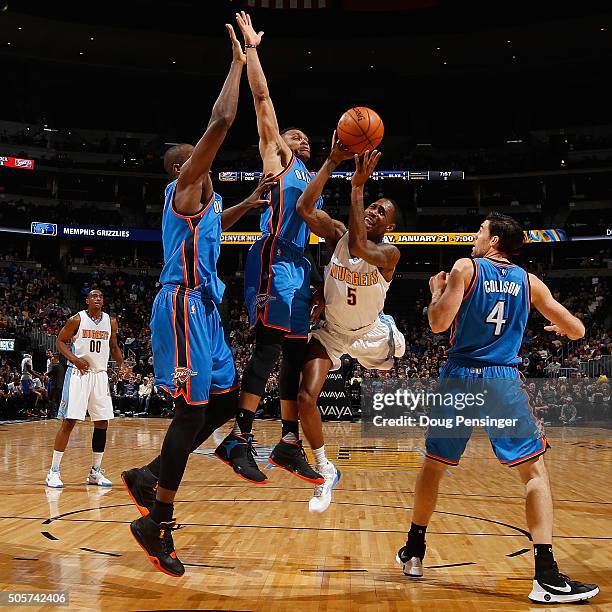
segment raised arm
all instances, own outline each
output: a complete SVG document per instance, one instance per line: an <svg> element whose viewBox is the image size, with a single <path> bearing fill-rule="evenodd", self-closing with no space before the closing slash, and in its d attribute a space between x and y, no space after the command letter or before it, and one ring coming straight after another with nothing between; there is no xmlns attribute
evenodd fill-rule
<svg viewBox="0 0 612 612"><path fill-rule="evenodd" d="M358 155L354 156L356 168L355 173L352 178L351 203L349 214L349 250L352 255L361 258L372 265L378 266L386 279L390 280L400 257L400 253L397 247L382 242L378 243L372 241L367 238L364 213L364 185L374 170L382 153L375 150L365 152L362 160Z"/></svg>
<svg viewBox="0 0 612 612"><path fill-rule="evenodd" d="M247 212L251 209L269 205L269 200L264 197L278 181L270 172L260 178L257 188L244 200L240 203L223 211L221 219L222 229L224 231L230 228Z"/></svg>
<svg viewBox="0 0 612 612"><path fill-rule="evenodd" d="M296 210L306 223L311 231L318 236L325 239L329 248L334 248L336 243L347 230L342 222L332 219L329 214L317 208L316 204L322 193L327 181L338 164L344 160L352 157L352 153L347 153L336 136L336 132L334 131L330 153L320 170L307 186L297 201Z"/></svg>
<svg viewBox="0 0 612 612"><path fill-rule="evenodd" d="M271 99L265 75L258 56L257 47L261 42L264 32L256 32L253 27L250 15L242 11L236 14L237 22L244 37L247 60L247 75L254 101L259 139L259 149L263 164L263 172L277 174L285 167L291 158L292 153L289 147L281 136L274 107Z"/></svg>
<svg viewBox="0 0 612 612"><path fill-rule="evenodd" d="M581 320L573 315L561 304L553 297L548 287L539 278L532 274L528 274L531 291L531 302L538 311L552 323L544 327L545 330L554 332L558 335L567 337L572 340L576 340L582 338L585 334L585 327Z"/></svg>
<svg viewBox="0 0 612 612"><path fill-rule="evenodd" d="M458 312L463 299L465 290L471 279L473 268L472 261L468 258L463 258L456 261L449 275L443 271L430 278L429 285L432 296L427 312L430 327L433 333L442 333L448 329Z"/></svg>
<svg viewBox="0 0 612 612"><path fill-rule="evenodd" d="M239 85L243 67L246 62L246 57L231 25L226 24L232 46L233 57L228 74L218 98L213 107L207 129L196 145L190 157L181 167L174 198L175 206L178 212L188 215L196 214L200 209L203 203L209 200L213 192L212 182L209 175L210 168L223 141L236 116L239 93Z"/></svg>

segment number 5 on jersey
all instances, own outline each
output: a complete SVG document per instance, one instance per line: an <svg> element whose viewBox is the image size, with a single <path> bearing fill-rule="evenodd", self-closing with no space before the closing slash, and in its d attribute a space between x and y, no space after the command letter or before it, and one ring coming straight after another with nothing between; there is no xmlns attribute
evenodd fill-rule
<svg viewBox="0 0 612 612"><path fill-rule="evenodd" d="M357 292L356 288L351 287L347 285L347 304L351 306L355 306L357 301Z"/></svg>
<svg viewBox="0 0 612 612"><path fill-rule="evenodd" d="M498 301L485 319L486 323L493 324L495 325L494 334L495 336L499 336L501 334L503 326L507 320L503 318L504 314L505 301Z"/></svg>

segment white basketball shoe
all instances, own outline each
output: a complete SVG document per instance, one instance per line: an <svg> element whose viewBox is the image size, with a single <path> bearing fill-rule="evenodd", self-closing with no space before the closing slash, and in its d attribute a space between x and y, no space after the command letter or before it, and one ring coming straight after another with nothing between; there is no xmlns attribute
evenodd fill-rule
<svg viewBox="0 0 612 612"><path fill-rule="evenodd" d="M316 466L317 471L323 476L325 480L323 484L315 486L313 496L309 502L309 512L316 513L321 513L327 511L332 499L332 490L338 483L341 477L341 473L330 461L323 467Z"/></svg>
<svg viewBox="0 0 612 612"><path fill-rule="evenodd" d="M100 468L94 468L92 467L87 478L86 483L104 487L112 487L112 482L103 475L104 471Z"/></svg>
<svg viewBox="0 0 612 612"><path fill-rule="evenodd" d="M47 474L45 481L47 486L53 488L63 488L64 485L60 477L60 468L50 468Z"/></svg>
<svg viewBox="0 0 612 612"><path fill-rule="evenodd" d="M596 584L582 583L578 581L572 580L566 575L559 572L556 561L550 570L541 574L534 578L532 590L528 597L531 601L544 604L567 603L573 603L590 599L599 593L599 588Z"/></svg>
<svg viewBox="0 0 612 612"><path fill-rule="evenodd" d="M423 567L422 563L425 552L423 548L423 556L412 556L410 557L406 551L406 546L403 546L398 552L396 556L396 562L402 567L404 575L414 578L419 578L423 576Z"/></svg>

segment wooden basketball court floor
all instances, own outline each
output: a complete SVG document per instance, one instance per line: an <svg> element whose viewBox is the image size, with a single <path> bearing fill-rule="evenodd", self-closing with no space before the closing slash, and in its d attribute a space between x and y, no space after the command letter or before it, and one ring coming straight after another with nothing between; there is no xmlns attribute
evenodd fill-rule
<svg viewBox="0 0 612 612"><path fill-rule="evenodd" d="M68 591L72 610L277 610L281 611L510 610L550 609L529 603L533 561L523 512L523 488L515 472L498 464L485 437L474 437L460 465L443 481L438 508L428 530L425 578L416 581L405 578L393 558L407 535L416 474L422 460L422 439L415 434L402 440L362 438L360 424L325 423L328 455L344 473L329 510L321 515L309 514L310 485L278 469L269 470L270 484L256 487L236 478L229 468L209 455L226 432L220 430L192 456L176 502L176 517L186 527L174 533L177 549L188 571L180 580L155 571L129 533L128 523L138 516L121 483L120 470L144 464L157 454L169 421L160 419L118 419L111 423L104 466L115 486L109 490L83 484L91 459L91 423L77 426L62 463L63 490L51 490L43 486L58 421L0 424L0 581L3 591ZM546 455L555 497L556 556L562 570L573 577L600 584L601 592L589 605L592 610L612 610L612 432L601 429L559 429L549 432L553 449ZM260 451L265 455L278 438L280 423L255 421Z"/></svg>

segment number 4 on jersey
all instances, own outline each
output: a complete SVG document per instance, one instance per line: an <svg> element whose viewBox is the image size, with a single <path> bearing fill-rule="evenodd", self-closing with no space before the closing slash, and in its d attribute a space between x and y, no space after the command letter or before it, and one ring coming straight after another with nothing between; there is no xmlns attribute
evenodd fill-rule
<svg viewBox="0 0 612 612"><path fill-rule="evenodd" d="M503 326L506 322L506 319L504 319L504 313L505 301L498 301L485 319L486 323L494 324L495 326L494 332L493 332L495 336L499 336L501 334Z"/></svg>

